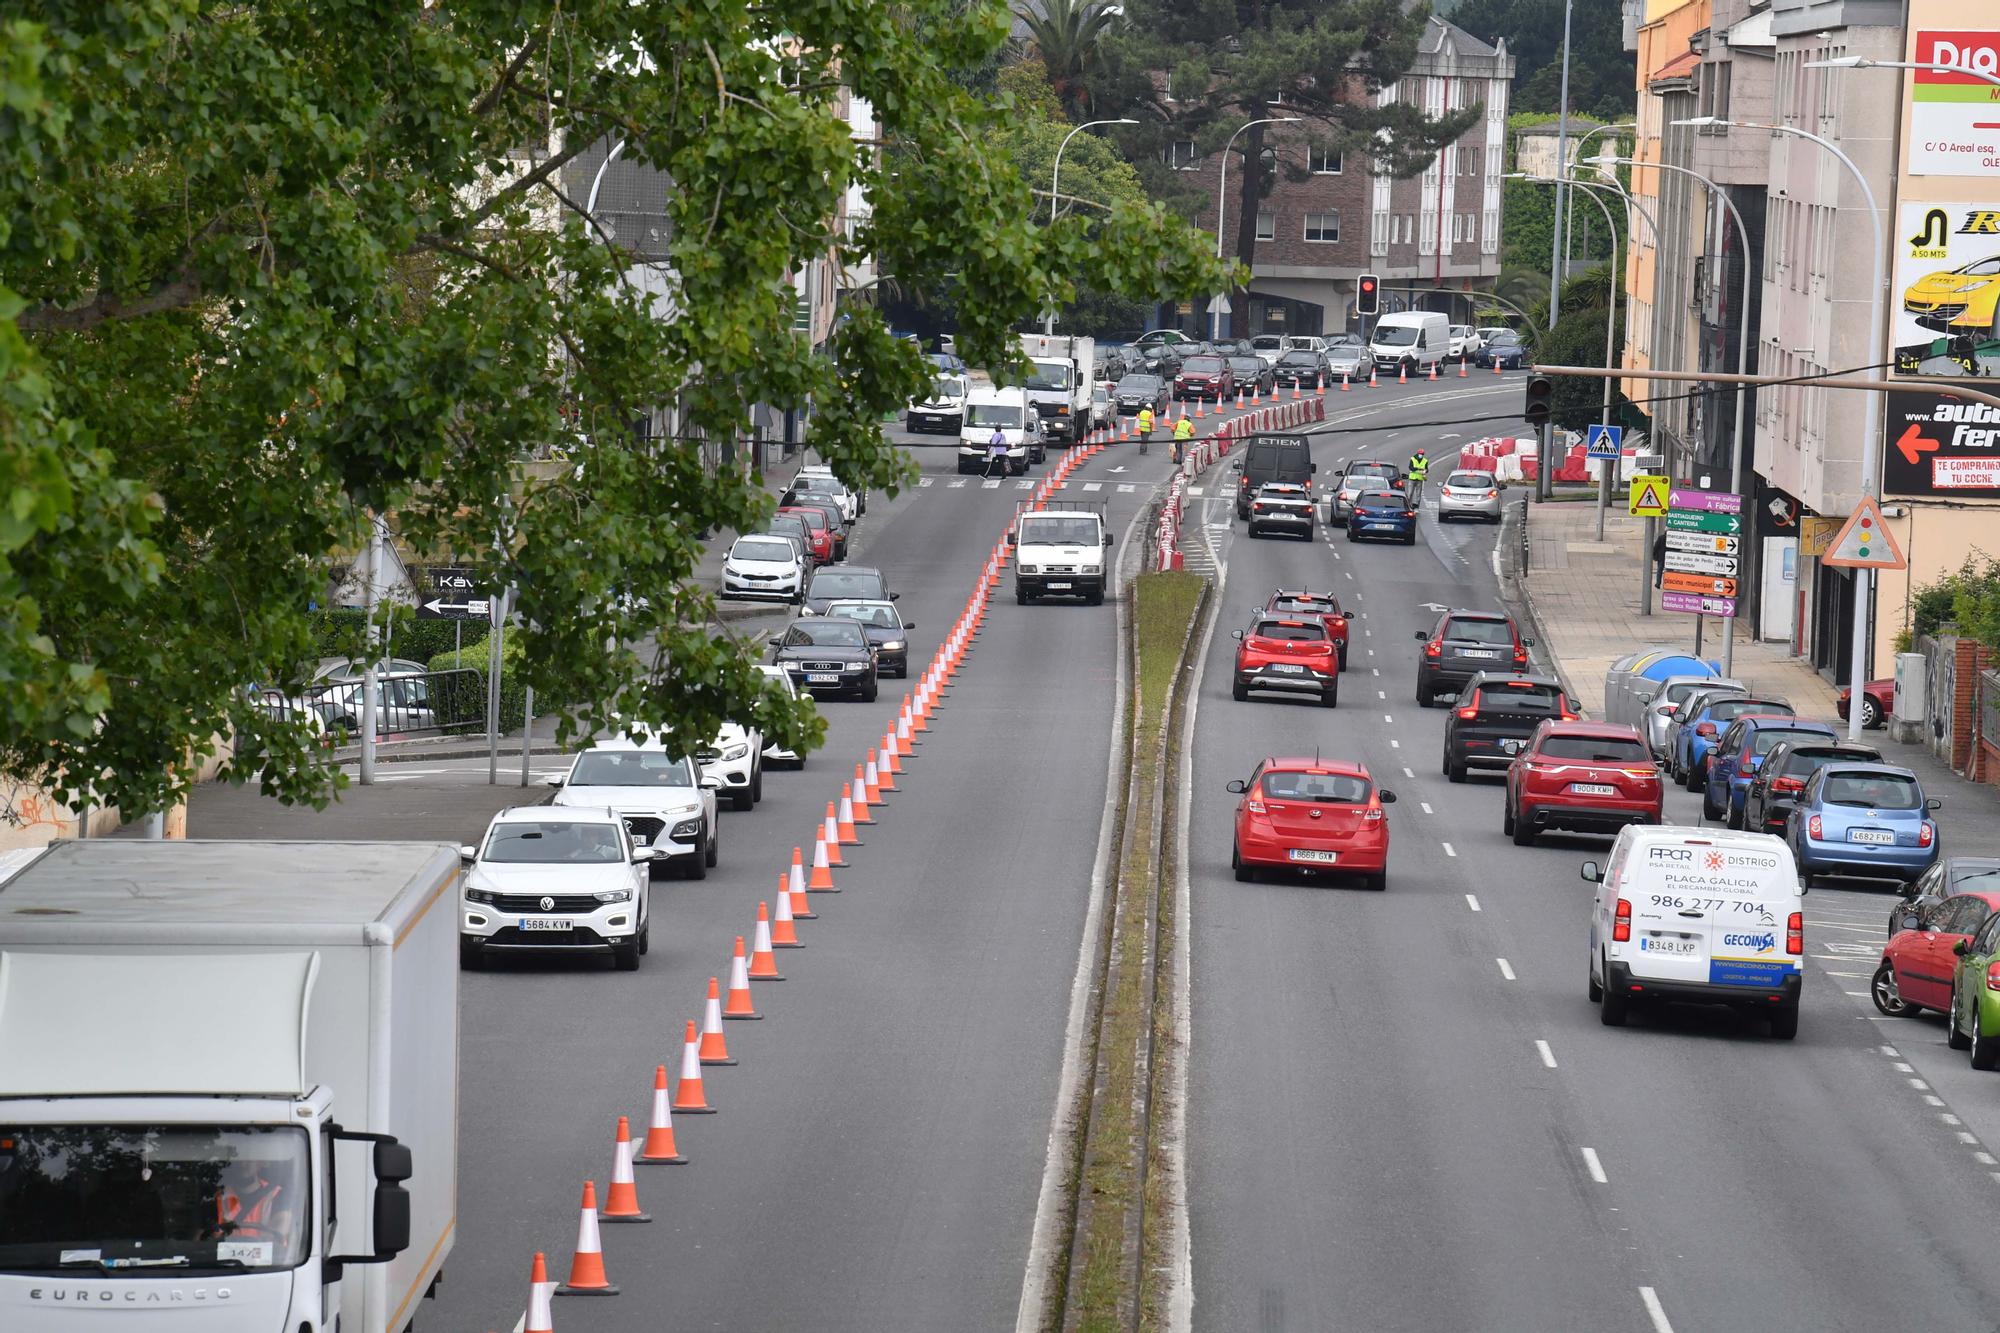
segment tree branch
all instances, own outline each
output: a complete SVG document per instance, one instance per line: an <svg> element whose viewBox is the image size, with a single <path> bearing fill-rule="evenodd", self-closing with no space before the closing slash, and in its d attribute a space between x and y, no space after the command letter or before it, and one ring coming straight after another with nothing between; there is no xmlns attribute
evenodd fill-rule
<svg viewBox="0 0 2000 1333"><path fill-rule="evenodd" d="M469 231L516 198L541 183L596 142L597 136L579 136L563 151L553 155L515 181L499 190L482 206L460 221L460 232Z"/></svg>
<svg viewBox="0 0 2000 1333"><path fill-rule="evenodd" d="M497 106L540 45L547 29L547 19L543 25L531 33L518 52L503 70L494 85L471 105L471 114L476 117L486 116Z"/></svg>
<svg viewBox="0 0 2000 1333"><path fill-rule="evenodd" d="M83 332L108 322L127 320L184 307L200 299L204 292L204 283L200 275L189 266L154 284L143 294L129 301L105 289L98 290L91 299L78 306L64 307L45 302L22 313L15 321L23 332Z"/></svg>

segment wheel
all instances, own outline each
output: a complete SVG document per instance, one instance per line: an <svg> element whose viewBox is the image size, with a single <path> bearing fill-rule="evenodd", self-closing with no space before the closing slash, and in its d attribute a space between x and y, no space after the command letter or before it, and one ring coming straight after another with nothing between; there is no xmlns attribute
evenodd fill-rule
<svg viewBox="0 0 2000 1333"><path fill-rule="evenodd" d="M1706 780L1705 763L1700 766L1691 764L1685 774L1684 789L1689 792L1699 791L1705 786Z"/></svg>
<svg viewBox="0 0 2000 1333"><path fill-rule="evenodd" d="M719 825L711 831L711 836L702 859L704 869L715 867L719 860Z"/></svg>
<svg viewBox="0 0 2000 1333"><path fill-rule="evenodd" d="M1246 701L1249 696L1249 689L1239 681L1232 684L1232 696L1235 701Z"/></svg>
<svg viewBox="0 0 2000 1333"><path fill-rule="evenodd" d="M1088 593L1087 605L1100 606L1104 603L1105 597L1104 589L1100 586Z"/></svg>
<svg viewBox="0 0 2000 1333"><path fill-rule="evenodd" d="M1426 685L1419 679L1415 687L1414 694L1415 701L1419 707L1427 708L1430 706L1431 694Z"/></svg>
<svg viewBox="0 0 2000 1333"><path fill-rule="evenodd" d="M1235 879L1239 882L1252 882L1254 878L1254 869L1241 860L1239 848L1233 844L1231 864Z"/></svg>
<svg viewBox="0 0 2000 1333"><path fill-rule="evenodd" d="M640 964L640 945L634 940L630 942L612 945L611 953L616 970L627 972L636 972Z"/></svg>
<svg viewBox="0 0 2000 1333"><path fill-rule="evenodd" d="M1880 727L1883 721L1882 709L1878 701L1871 696L1864 694L1862 702L1862 724L1865 729L1875 729Z"/></svg>
<svg viewBox="0 0 2000 1333"><path fill-rule="evenodd" d="M1502 814L1502 834L1511 837L1515 832L1516 826L1516 816L1511 802L1503 801Z"/></svg>
<svg viewBox="0 0 2000 1333"><path fill-rule="evenodd" d="M1702 816L1704 820L1715 820L1722 817L1723 810L1713 801L1711 784L1704 783L1701 790L1702 799L1701 804Z"/></svg>
<svg viewBox="0 0 2000 1333"><path fill-rule="evenodd" d="M2000 1068L2000 1039L1984 1037L1976 1010L1972 1019L1971 1030L1966 1036L1971 1066L1976 1070L1991 1071Z"/></svg>
<svg viewBox="0 0 2000 1333"><path fill-rule="evenodd" d="M1870 996L1879 1012L1890 1017L1914 1017L1919 1011L1919 1007L1902 1000L1894 974L1892 963L1885 958L1878 966L1870 982Z"/></svg>
<svg viewBox="0 0 2000 1333"><path fill-rule="evenodd" d="M1603 987L1594 975L1589 975L1587 970L1587 995L1590 1003L1601 1003L1603 995Z"/></svg>
<svg viewBox="0 0 2000 1333"><path fill-rule="evenodd" d="M731 809L740 812L746 812L752 809L755 803L755 796L752 789L746 787L743 791L731 794Z"/></svg>
<svg viewBox="0 0 2000 1333"><path fill-rule="evenodd" d="M1416 534L1414 528L1403 538L1403 544L1410 546L1414 546L1416 539Z"/></svg>
<svg viewBox="0 0 2000 1333"><path fill-rule="evenodd" d="M1528 811L1524 809L1515 814L1512 820L1512 839L1516 846L1530 846L1534 844L1539 833Z"/></svg>
<svg viewBox="0 0 2000 1333"><path fill-rule="evenodd" d="M763 767L760 761L753 766L751 793L753 803L762 801L763 774Z"/></svg>
<svg viewBox="0 0 2000 1333"><path fill-rule="evenodd" d="M879 681L872 677L862 689L861 701L865 703L872 703L877 701L879 694Z"/></svg>
<svg viewBox="0 0 2000 1333"><path fill-rule="evenodd" d="M1799 1022L1799 1004L1796 999L1780 1005L1770 1013L1769 1019L1771 1036L1775 1039L1790 1040L1796 1038Z"/></svg>
<svg viewBox="0 0 2000 1333"><path fill-rule="evenodd" d="M1810 891L1816 878L1815 873L1808 868L1802 859L1795 858L1800 893L1804 894Z"/></svg>
<svg viewBox="0 0 2000 1333"><path fill-rule="evenodd" d="M1356 543L1360 540L1352 523L1346 527L1346 539L1351 544Z"/></svg>
<svg viewBox="0 0 2000 1333"><path fill-rule="evenodd" d="M1325 690L1322 700L1322 706L1330 709L1338 707L1339 687L1337 678Z"/></svg>
<svg viewBox="0 0 2000 1333"><path fill-rule="evenodd" d="M1467 766L1462 762L1453 762L1447 753L1445 773L1449 781L1455 784L1463 784L1467 779Z"/></svg>
<svg viewBox="0 0 2000 1333"><path fill-rule="evenodd" d="M1344 673L1348 668L1348 647L1346 642L1342 641L1337 647L1339 669Z"/></svg>
<svg viewBox="0 0 2000 1333"><path fill-rule="evenodd" d="M650 927L650 922L648 918L641 926L637 936L638 952L642 955L649 953L650 943L649 937Z"/></svg>
<svg viewBox="0 0 2000 1333"><path fill-rule="evenodd" d="M486 967L486 952L483 943L475 939L461 937L459 944L460 969L468 971L483 971Z"/></svg>
<svg viewBox="0 0 2000 1333"><path fill-rule="evenodd" d="M1730 829L1740 831L1746 829L1745 811L1737 809L1732 802L1727 808L1725 818L1726 826Z"/></svg>
<svg viewBox="0 0 2000 1333"><path fill-rule="evenodd" d="M1387 877L1386 870L1364 874L1362 880L1364 888L1375 892L1385 891L1387 886Z"/></svg>
<svg viewBox="0 0 2000 1333"><path fill-rule="evenodd" d="M1605 986L1599 988L1599 1012L1601 1024L1608 1027L1625 1027L1629 1014L1629 996Z"/></svg>
<svg viewBox="0 0 2000 1333"><path fill-rule="evenodd" d="M1023 586L1017 585L1016 592L1017 605L1025 606L1029 604L1030 598L1026 590Z"/></svg>

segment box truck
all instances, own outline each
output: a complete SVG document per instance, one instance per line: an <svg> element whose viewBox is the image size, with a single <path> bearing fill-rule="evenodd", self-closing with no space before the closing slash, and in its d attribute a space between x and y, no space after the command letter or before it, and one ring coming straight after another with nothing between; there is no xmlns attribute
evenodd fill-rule
<svg viewBox="0 0 2000 1333"><path fill-rule="evenodd" d="M439 1278L454 1237L457 1128L457 851L449 846L405 843L109 841L57 842L0 884L0 1325L10 1333L70 1333L102 1327L268 1333L402 1333Z"/></svg>
<svg viewBox="0 0 2000 1333"><path fill-rule="evenodd" d="M1088 429L1091 390L1095 377L1094 338L1028 333L1020 338L1030 365L1024 387L1037 410L1047 434L1068 444L1076 443L1080 421Z"/></svg>

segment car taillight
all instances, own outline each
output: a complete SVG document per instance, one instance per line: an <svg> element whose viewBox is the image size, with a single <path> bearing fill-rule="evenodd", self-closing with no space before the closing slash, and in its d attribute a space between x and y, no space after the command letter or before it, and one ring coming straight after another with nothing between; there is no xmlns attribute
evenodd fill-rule
<svg viewBox="0 0 2000 1333"><path fill-rule="evenodd" d="M1433 638L1426 644L1425 653L1427 657L1440 657L1442 649L1442 643L1440 638Z"/></svg>
<svg viewBox="0 0 2000 1333"><path fill-rule="evenodd" d="M1808 819L1808 833L1810 838L1817 840L1821 838L1822 828L1821 816L1814 814Z"/></svg>
<svg viewBox="0 0 2000 1333"><path fill-rule="evenodd" d="M1705 737L1713 737L1716 733L1716 728L1713 723L1703 722L1698 725L1695 730L1697 735Z"/></svg>
<svg viewBox="0 0 2000 1333"><path fill-rule="evenodd" d="M1481 494L1481 499L1490 499L1497 498L1498 493L1497 490L1487 490Z"/></svg>
<svg viewBox="0 0 2000 1333"><path fill-rule="evenodd" d="M1263 801L1253 798L1246 802L1246 808L1249 813L1261 815L1266 813L1266 808Z"/></svg>
<svg viewBox="0 0 2000 1333"><path fill-rule="evenodd" d="M1919 847L1929 847L1935 838L1935 826L1930 820L1924 820L1921 825L1919 833Z"/></svg>
<svg viewBox="0 0 2000 1333"><path fill-rule="evenodd" d="M1415 511L1407 510L1401 515L1407 519L1415 519L1417 516Z"/></svg>
<svg viewBox="0 0 2000 1333"><path fill-rule="evenodd" d="M1525 665L1528 659L1527 654L1524 648L1517 646L1514 652L1514 660L1517 665Z"/></svg>
<svg viewBox="0 0 2000 1333"><path fill-rule="evenodd" d="M1364 821L1381 821L1384 817L1384 810L1379 804L1371 804L1363 813L1362 817Z"/></svg>
<svg viewBox="0 0 2000 1333"><path fill-rule="evenodd" d="M1786 950L1789 955L1802 955L1804 950L1803 937L1803 914L1795 911L1788 916L1786 936Z"/></svg>
<svg viewBox="0 0 2000 1333"><path fill-rule="evenodd" d="M1565 706L1560 716L1560 720L1567 721L1575 721L1580 720L1580 715Z"/></svg>
<svg viewBox="0 0 2000 1333"><path fill-rule="evenodd" d="M1645 768L1631 768L1620 770L1628 777L1641 780L1658 780L1658 770L1650 767Z"/></svg>
<svg viewBox="0 0 2000 1333"><path fill-rule="evenodd" d="M1772 795L1783 793L1787 794L1800 792L1803 788L1803 779L1792 777L1780 776L1771 781L1769 790Z"/></svg>
<svg viewBox="0 0 2000 1333"><path fill-rule="evenodd" d="M1252 510L1256 512L1261 512L1265 506L1260 502L1254 502L1252 505Z"/></svg>
<svg viewBox="0 0 2000 1333"><path fill-rule="evenodd" d="M1480 700L1480 692L1475 689L1471 702L1466 706L1457 709L1457 716L1461 719L1468 720L1475 719L1478 715Z"/></svg>
<svg viewBox="0 0 2000 1333"><path fill-rule="evenodd" d="M1631 937L1631 921L1632 913L1630 901L1622 899L1616 901L1613 931L1613 941L1618 942L1628 942Z"/></svg>

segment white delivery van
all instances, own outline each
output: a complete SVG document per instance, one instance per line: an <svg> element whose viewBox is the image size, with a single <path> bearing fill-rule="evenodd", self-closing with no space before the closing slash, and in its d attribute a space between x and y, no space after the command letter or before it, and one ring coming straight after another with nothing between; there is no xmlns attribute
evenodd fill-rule
<svg viewBox="0 0 2000 1333"><path fill-rule="evenodd" d="M1381 315L1370 332L1370 349L1378 372L1425 373L1445 360L1450 351L1450 327L1447 316L1440 312L1411 311Z"/></svg>
<svg viewBox="0 0 2000 1333"><path fill-rule="evenodd" d="M454 848L421 843L105 841L57 842L0 886L0 1311L6 1333L73 1333L86 1328L403 1333L438 1278L454 1241L457 1161L457 892L461 866Z"/></svg>
<svg viewBox="0 0 2000 1333"><path fill-rule="evenodd" d="M1026 605L1037 597L1051 595L1080 597L1093 605L1102 605L1107 581L1108 548L1113 544L1106 523L1107 501L1049 501L1019 514L1007 537L1014 550L1017 604Z"/></svg>
<svg viewBox="0 0 2000 1333"><path fill-rule="evenodd" d="M1606 1026L1622 1026L1633 1004L1672 1001L1728 1005L1768 1016L1773 1036L1789 1040L1796 1035L1803 975L1803 905L1794 858L1783 840L1764 834L1679 826L1633 825L1621 830L1604 868L1586 861L1582 878L1597 885L1589 935L1588 992Z"/></svg>
<svg viewBox="0 0 2000 1333"><path fill-rule="evenodd" d="M1039 415L1023 387L974 386L967 395L959 437L958 470L961 474L982 472L986 467L989 444L996 429L1003 435L1007 450L1007 473L1023 474L1031 460L1039 461L1044 451Z"/></svg>

